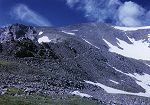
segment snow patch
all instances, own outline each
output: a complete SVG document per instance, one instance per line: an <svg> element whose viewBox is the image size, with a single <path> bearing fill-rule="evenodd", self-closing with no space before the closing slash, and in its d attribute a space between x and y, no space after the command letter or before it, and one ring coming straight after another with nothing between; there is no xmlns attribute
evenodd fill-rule
<svg viewBox="0 0 150 105"><path fill-rule="evenodd" d="M120 83L113 80L108 80L116 84L118 84Z"/></svg>
<svg viewBox="0 0 150 105"><path fill-rule="evenodd" d="M82 38L85 42L98 49L100 49L100 48L94 45L88 41L86 39Z"/></svg>
<svg viewBox="0 0 150 105"><path fill-rule="evenodd" d="M45 42L51 42L51 40L48 40L50 39L46 36L44 36L38 39L39 44L40 43Z"/></svg>
<svg viewBox="0 0 150 105"><path fill-rule="evenodd" d="M114 28L119 30L126 31L133 31L145 29L150 29L150 26L140 27L124 27L114 26Z"/></svg>
<svg viewBox="0 0 150 105"><path fill-rule="evenodd" d="M106 91L107 93L114 94L120 94L133 95L137 96L150 97L150 87L149 86L144 84L142 82L138 82L137 80L137 84L145 88L143 89L146 89L146 92L144 93L141 92L137 93L128 92L121 90L110 87L107 86L100 83L95 83L91 81L85 81L86 83L96 86L100 87Z"/></svg>
<svg viewBox="0 0 150 105"><path fill-rule="evenodd" d="M83 93L82 93L78 91L71 92L72 95L76 95L82 97L87 97L88 98L93 97L93 96Z"/></svg>
<svg viewBox="0 0 150 105"><path fill-rule="evenodd" d="M145 63L145 66L146 64L149 68L150 66L150 64Z"/></svg>
<svg viewBox="0 0 150 105"><path fill-rule="evenodd" d="M41 33L40 31L38 35L42 35L43 34L42 30Z"/></svg>
<svg viewBox="0 0 150 105"><path fill-rule="evenodd" d="M123 74L128 76L133 77L133 75L129 73L125 73L120 70L119 70L108 63L106 64L118 72L122 73Z"/></svg>
<svg viewBox="0 0 150 105"><path fill-rule="evenodd" d="M71 35L75 35L75 33L64 31L62 31L63 33Z"/></svg>
<svg viewBox="0 0 150 105"><path fill-rule="evenodd" d="M150 86L150 75L145 73L142 75L135 73L133 73L135 74L131 76L133 77L139 81L141 81L143 84L148 85ZM149 86L149 88L150 88L150 87Z"/></svg>
<svg viewBox="0 0 150 105"><path fill-rule="evenodd" d="M140 93L142 92L138 93L133 93L120 90L109 87L99 83L95 83L90 81L84 81L87 83L98 86L104 89L106 92L116 94L124 94L133 95L146 97L150 97L150 75L145 73L142 75L135 73L133 74L129 73L125 73L112 66L109 64L108 63L109 66L116 70L116 71L128 76L135 79L136 83L144 89L145 89L145 93Z"/></svg>
<svg viewBox="0 0 150 105"><path fill-rule="evenodd" d="M122 55L126 57L137 59L140 60L138 59L145 60L150 60L150 54L149 56L150 52L150 48L149 47L150 43L147 42L143 40L134 41L136 40L134 39L129 38L129 40L134 44L129 44L126 42L122 40L118 39L117 38L118 42L118 44L122 49L123 47L123 50L119 48L118 47L113 45L109 42L107 40L103 39L108 46L110 47L109 51L112 52Z"/></svg>

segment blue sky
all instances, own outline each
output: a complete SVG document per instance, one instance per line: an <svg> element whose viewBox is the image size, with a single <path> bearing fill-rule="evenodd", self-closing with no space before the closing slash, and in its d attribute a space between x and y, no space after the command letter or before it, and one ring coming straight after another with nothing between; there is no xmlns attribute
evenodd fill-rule
<svg viewBox="0 0 150 105"><path fill-rule="evenodd" d="M88 22L84 15L81 11L77 11L73 9L70 9L67 5L65 1L61 0L28 0L0 0L0 25L4 25L14 23L19 22L27 24L31 24L29 23L16 18L15 16L11 16L12 9L15 7L16 7L21 4L26 6L33 11L37 13L43 17L51 23L51 25L56 26L63 26L71 24L81 23L84 22Z"/></svg>
<svg viewBox="0 0 150 105"><path fill-rule="evenodd" d="M19 23L35 25L42 26L64 26L74 24L89 22L99 22L110 23L114 25L127 26L139 26L150 25L150 3L146 0L0 0L0 24L1 26L14 23Z"/></svg>

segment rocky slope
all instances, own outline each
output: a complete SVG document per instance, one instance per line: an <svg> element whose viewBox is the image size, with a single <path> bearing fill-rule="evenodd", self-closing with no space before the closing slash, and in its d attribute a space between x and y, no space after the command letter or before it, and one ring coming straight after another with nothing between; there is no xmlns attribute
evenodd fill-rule
<svg viewBox="0 0 150 105"><path fill-rule="evenodd" d="M125 28L115 27L107 24L95 23L88 23L82 24L74 25L66 27L55 28L51 27L35 27L18 24L11 25L6 27L0 28L0 42L1 40L0 49L0 80L1 92L3 93L7 87L13 86L21 88L28 92L38 92L50 95L54 92L60 94L73 94L94 99L105 104L111 105L150 105L150 91L149 87L150 83L150 68L148 64L149 60L149 39L148 34L150 33L150 29L129 30L125 30ZM127 48L125 46L133 46Z"/></svg>

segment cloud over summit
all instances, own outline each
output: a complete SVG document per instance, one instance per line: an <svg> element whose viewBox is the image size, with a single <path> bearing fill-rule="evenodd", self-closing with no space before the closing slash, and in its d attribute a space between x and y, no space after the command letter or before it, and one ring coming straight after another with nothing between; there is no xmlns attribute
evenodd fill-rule
<svg viewBox="0 0 150 105"><path fill-rule="evenodd" d="M145 9L139 5L131 1L122 2L119 0L66 0L67 5L72 8L74 8L78 10L84 11L85 15L85 17L89 19L90 20L98 22L106 22L111 21L114 25L127 26L133 27L138 26L150 25L150 19L149 21L150 15L150 11Z"/></svg>

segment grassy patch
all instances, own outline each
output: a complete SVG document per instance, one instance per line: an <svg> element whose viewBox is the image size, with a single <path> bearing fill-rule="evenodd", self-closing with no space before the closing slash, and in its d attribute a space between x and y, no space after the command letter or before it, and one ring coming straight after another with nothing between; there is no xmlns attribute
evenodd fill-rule
<svg viewBox="0 0 150 105"><path fill-rule="evenodd" d="M24 91L15 87L9 87L6 92L5 94L13 96L16 95L20 95L24 94Z"/></svg>
<svg viewBox="0 0 150 105"><path fill-rule="evenodd" d="M4 61L0 61L0 65L5 66L13 65L13 63L12 62Z"/></svg>
<svg viewBox="0 0 150 105"><path fill-rule="evenodd" d="M45 97L47 96L34 95L36 94L28 96L21 96L19 97L7 95L0 96L0 105L98 105L98 103L92 100L84 98L82 98L74 96L67 96L66 98L66 95L64 99L63 96L56 96L58 97L54 96L53 99L51 95L51 97L49 96Z"/></svg>
<svg viewBox="0 0 150 105"><path fill-rule="evenodd" d="M17 68L18 64L17 63L10 61L0 60L0 71L7 72L18 71L18 66Z"/></svg>

